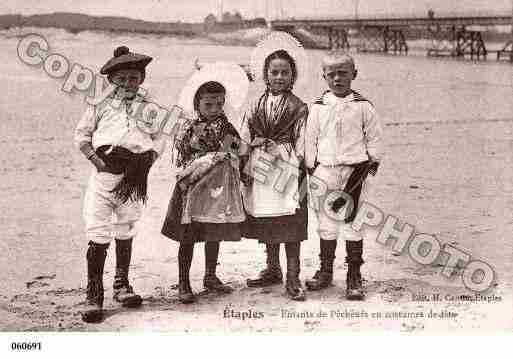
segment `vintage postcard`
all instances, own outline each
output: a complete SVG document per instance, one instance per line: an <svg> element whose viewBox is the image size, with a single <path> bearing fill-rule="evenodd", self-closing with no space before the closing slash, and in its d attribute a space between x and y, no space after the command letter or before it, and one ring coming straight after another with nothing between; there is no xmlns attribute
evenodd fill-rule
<svg viewBox="0 0 513 359"><path fill-rule="evenodd" d="M285 333L371 332L458 333L512 332L513 328L513 148L513 4L509 1L393 1L283 0L95 1L45 2L4 0L0 6L0 75L4 82L0 104L1 152L0 331L8 333L61 332ZM42 349L39 341L13 341L10 352Z"/></svg>

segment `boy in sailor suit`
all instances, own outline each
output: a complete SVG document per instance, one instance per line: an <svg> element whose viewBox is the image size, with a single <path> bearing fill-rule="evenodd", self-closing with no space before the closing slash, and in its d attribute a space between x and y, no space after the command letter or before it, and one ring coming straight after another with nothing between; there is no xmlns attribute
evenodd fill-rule
<svg viewBox="0 0 513 359"><path fill-rule="evenodd" d="M337 240L344 240L346 244L346 261L348 265L346 298L350 300L362 300L364 296L360 267L363 262L363 236L353 229L351 223L355 216L362 186L369 169L377 169L380 160L381 126L373 105L359 94L351 89L351 82L356 78L357 72L353 58L342 52L330 52L323 60L322 66L324 78L329 88L311 107L308 118L305 139L305 160L309 173L327 185L328 192L344 191L352 201L352 208L343 220L336 220L338 210L342 207L337 205L321 206L315 209L319 224L318 232L320 237L320 254L321 266L312 279L305 282L308 290L320 290L331 285L333 277L333 265Z"/></svg>

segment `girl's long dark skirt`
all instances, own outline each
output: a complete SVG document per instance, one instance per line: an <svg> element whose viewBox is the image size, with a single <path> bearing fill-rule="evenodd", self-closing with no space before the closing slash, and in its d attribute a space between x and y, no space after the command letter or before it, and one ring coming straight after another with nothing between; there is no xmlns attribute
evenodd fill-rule
<svg viewBox="0 0 513 359"><path fill-rule="evenodd" d="M274 217L254 217L248 214L246 221L241 224L242 237L256 239L260 242L272 244L277 243L300 242L308 239L308 202L307 193L301 196L300 206L294 215L290 215ZM306 186L306 168L303 162L300 168L300 174L298 182L298 189L299 193L305 192Z"/></svg>
<svg viewBox="0 0 513 359"><path fill-rule="evenodd" d="M169 203L165 220L161 232L165 236L173 240L186 243L204 242L237 241L241 241L241 224L237 223L211 223L193 222L189 224L181 224L183 205L184 191L180 189L180 186L176 185Z"/></svg>

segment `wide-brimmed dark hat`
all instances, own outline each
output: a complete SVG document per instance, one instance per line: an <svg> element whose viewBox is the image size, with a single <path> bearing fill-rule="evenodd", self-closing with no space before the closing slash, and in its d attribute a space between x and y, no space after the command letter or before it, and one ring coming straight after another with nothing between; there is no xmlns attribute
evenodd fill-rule
<svg viewBox="0 0 513 359"><path fill-rule="evenodd" d="M128 47L124 46L120 46L114 50L114 57L112 58L101 68L100 73L106 75L115 71L122 69L136 69L140 70L144 72L146 66L152 61L152 57L141 54L134 53L130 52Z"/></svg>

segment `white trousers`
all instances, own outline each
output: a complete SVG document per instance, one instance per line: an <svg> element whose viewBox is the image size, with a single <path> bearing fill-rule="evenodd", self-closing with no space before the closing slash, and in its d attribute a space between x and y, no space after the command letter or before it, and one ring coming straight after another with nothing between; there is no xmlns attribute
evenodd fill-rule
<svg viewBox="0 0 513 359"><path fill-rule="evenodd" d="M349 209L347 204L335 213L331 207L334 201L338 196L328 196L320 204L315 210L318 221L318 233L320 237L325 240L354 241L359 241L363 239L362 235L359 231L355 231L352 227L352 223L348 223L344 222L345 212ZM343 165L331 167L319 165L314 172L315 179L310 179L310 183L322 182L327 189L327 194L336 191L343 191L349 177L353 170L352 167ZM360 204L364 198L365 192L365 182L360 197Z"/></svg>
<svg viewBox="0 0 513 359"><path fill-rule="evenodd" d="M121 181L123 174L117 175L104 172L98 173L96 170L90 177L84 200L83 215L85 223L86 233L86 240L103 244L110 243L114 237L121 240L133 238L136 234L136 223L140 218L142 210L142 203L129 200L123 204L110 192Z"/></svg>

